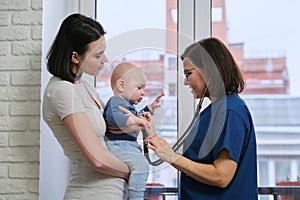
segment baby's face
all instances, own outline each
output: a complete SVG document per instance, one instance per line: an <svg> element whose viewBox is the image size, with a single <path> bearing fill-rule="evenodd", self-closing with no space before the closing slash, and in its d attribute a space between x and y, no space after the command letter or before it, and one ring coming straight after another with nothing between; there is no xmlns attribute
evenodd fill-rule
<svg viewBox="0 0 300 200"><path fill-rule="evenodd" d="M132 71L125 79L124 98L128 100L131 103L135 105L136 105L141 102L145 94L146 77L142 72L136 71L138 72Z"/></svg>

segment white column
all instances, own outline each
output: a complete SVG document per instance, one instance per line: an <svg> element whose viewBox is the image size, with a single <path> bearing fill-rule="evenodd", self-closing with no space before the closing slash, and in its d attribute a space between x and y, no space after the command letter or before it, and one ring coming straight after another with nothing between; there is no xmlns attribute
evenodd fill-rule
<svg viewBox="0 0 300 200"><path fill-rule="evenodd" d="M293 159L292 161L291 159L291 181L297 181L297 176L299 176L298 171L297 160Z"/></svg>
<svg viewBox="0 0 300 200"><path fill-rule="evenodd" d="M276 186L276 175L275 166L275 162L273 160L269 160L271 161L268 161L268 182L269 186Z"/></svg>

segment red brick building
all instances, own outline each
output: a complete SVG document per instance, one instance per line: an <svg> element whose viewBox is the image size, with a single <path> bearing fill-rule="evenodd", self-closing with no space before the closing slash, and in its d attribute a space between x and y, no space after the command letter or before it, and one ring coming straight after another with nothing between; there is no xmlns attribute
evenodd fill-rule
<svg viewBox="0 0 300 200"><path fill-rule="evenodd" d="M220 39L225 42L233 54L243 73L246 81L247 85L243 93L246 94L289 94L289 80L287 68L286 63L286 57L263 57L259 56L259 58L245 58L244 53L244 42L232 44L227 41L227 24L226 17L225 0L213 0L212 3L213 11L218 12L219 16L216 20L212 22L212 36L216 37Z"/></svg>
<svg viewBox="0 0 300 200"><path fill-rule="evenodd" d="M213 13L217 13L217 17L212 19L212 36L219 38L225 43L233 54L244 75L245 80L247 84L243 94L289 94L289 80L285 56L281 57L264 57L260 56L256 58L246 58L244 52L244 42L236 43L229 43L227 39L227 31L229 27L227 27L225 4L225 0L212 0ZM172 70L176 69L176 62L173 54L173 57L168 57L177 50L177 39L173 31L166 31L166 52L161 54L157 59L149 60L134 60L134 62L143 68L149 80L153 82L159 83L165 87L172 88L176 94L176 75ZM166 30L170 30L177 31L177 23L172 18L172 12L177 9L177 1L170 1L166 0ZM110 72L103 74L97 77L97 80L103 83L107 80L109 80ZM155 93L162 88L154 88L149 89L149 93L157 94ZM108 71L112 70L116 62L114 62Z"/></svg>

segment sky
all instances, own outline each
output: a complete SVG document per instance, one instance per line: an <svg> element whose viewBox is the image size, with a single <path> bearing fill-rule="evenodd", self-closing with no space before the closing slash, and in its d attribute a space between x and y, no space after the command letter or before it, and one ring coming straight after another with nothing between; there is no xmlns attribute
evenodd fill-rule
<svg viewBox="0 0 300 200"><path fill-rule="evenodd" d="M226 8L228 32L228 41L233 43L236 42L244 42L245 52L245 57L254 57L259 55L268 56L276 56L285 55L287 59L287 64L290 81L290 94L296 96L300 96L300 76L300 60L299 56L300 50L300 21L300 0L226 0ZM98 14L98 18L102 23L111 37L115 34L138 28L164 28L165 24L165 6L162 0L132 0L128 1L112 0L107 1L99 0L98 4L101 8Z"/></svg>

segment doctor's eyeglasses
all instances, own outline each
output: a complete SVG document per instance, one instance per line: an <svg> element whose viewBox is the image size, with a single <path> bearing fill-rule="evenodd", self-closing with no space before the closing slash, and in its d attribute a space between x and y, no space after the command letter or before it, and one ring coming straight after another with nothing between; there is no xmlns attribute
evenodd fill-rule
<svg viewBox="0 0 300 200"><path fill-rule="evenodd" d="M192 69L188 69L184 70L184 74L187 80L188 80L188 77L192 74L192 70L197 69L195 68L190 68Z"/></svg>

